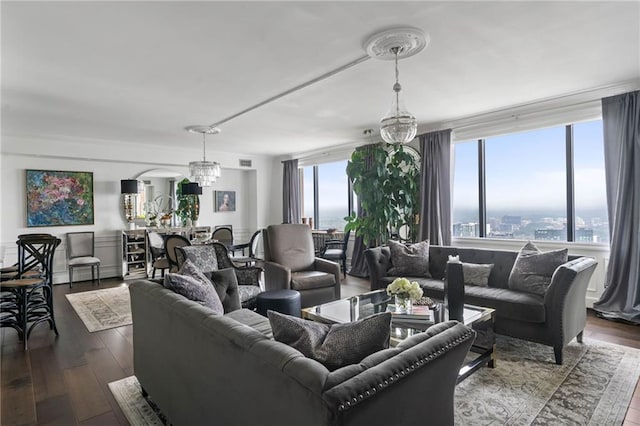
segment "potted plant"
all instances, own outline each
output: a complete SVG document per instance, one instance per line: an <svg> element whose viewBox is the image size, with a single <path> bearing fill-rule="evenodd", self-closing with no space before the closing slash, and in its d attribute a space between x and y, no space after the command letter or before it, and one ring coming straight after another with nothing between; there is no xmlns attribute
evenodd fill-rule
<svg viewBox="0 0 640 426"><path fill-rule="evenodd" d="M416 218L419 212L419 167L413 155L406 151L401 143L389 145L380 143L365 149L355 149L347 166L347 174L364 212L360 217L354 212L344 219L348 222L344 231L352 230L363 239L364 245L371 246L385 243L390 237L393 230L397 230L403 226L408 227L409 240L415 238L417 230Z"/></svg>
<svg viewBox="0 0 640 426"><path fill-rule="evenodd" d="M180 219L182 226L188 226L189 222L194 223L198 220L199 214L199 196L195 194L182 194L182 188L183 184L191 182L186 178L178 183L176 192L177 200L177 207L175 211L176 214Z"/></svg>

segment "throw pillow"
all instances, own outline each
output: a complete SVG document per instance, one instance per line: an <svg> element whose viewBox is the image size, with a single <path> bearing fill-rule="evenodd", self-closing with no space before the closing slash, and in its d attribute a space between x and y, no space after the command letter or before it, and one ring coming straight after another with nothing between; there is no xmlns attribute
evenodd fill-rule
<svg viewBox="0 0 640 426"><path fill-rule="evenodd" d="M178 258L182 257L186 260L190 260L197 268L206 273L218 269L217 256L213 245L199 245L195 246L190 246L176 247L177 252L181 254Z"/></svg>
<svg viewBox="0 0 640 426"><path fill-rule="evenodd" d="M510 289L527 292L544 296L549 285L554 271L561 265L568 261L568 248L542 253L533 243L529 242L520 250L509 276L508 285Z"/></svg>
<svg viewBox="0 0 640 426"><path fill-rule="evenodd" d="M213 286L222 303L225 313L231 312L236 310L241 309L241 303L237 278L233 268L228 268L220 270L211 271L204 274Z"/></svg>
<svg viewBox="0 0 640 426"><path fill-rule="evenodd" d="M390 249L392 267L388 270L388 275L397 276L416 276L431 277L429 270L429 241L427 240L407 246L393 240L389 240L388 245Z"/></svg>
<svg viewBox="0 0 640 426"><path fill-rule="evenodd" d="M335 370L344 366L360 362L364 358L389 346L391 314L387 312L373 315L355 322L329 325L310 321L271 311L267 311L268 316L275 340L286 344L298 350L306 356L320 362L329 370Z"/></svg>
<svg viewBox="0 0 640 426"><path fill-rule="evenodd" d="M222 304L216 292L210 284L204 284L197 279L190 276L177 273L166 273L164 279L164 286L171 290L212 310L215 315L223 315L224 312Z"/></svg>
<svg viewBox="0 0 640 426"><path fill-rule="evenodd" d="M464 279L464 283L467 284L482 286L488 286L488 280L492 270L495 264L480 264L468 263L462 262L463 273Z"/></svg>

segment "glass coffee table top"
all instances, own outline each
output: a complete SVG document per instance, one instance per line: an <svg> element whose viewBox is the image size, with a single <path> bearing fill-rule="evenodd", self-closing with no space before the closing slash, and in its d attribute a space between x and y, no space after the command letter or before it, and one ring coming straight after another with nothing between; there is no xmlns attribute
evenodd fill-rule
<svg viewBox="0 0 640 426"><path fill-rule="evenodd" d="M385 290L376 290L364 294L302 309L302 317L314 321L331 324L352 322L378 313L395 310L392 297L388 296ZM476 338L458 376L458 382L463 380L483 365L494 368L496 363L495 354L494 309L490 308L471 305L464 305L463 318L462 322L476 331ZM449 320L449 312L441 302L429 313L428 317L414 318L405 314L403 318L393 317L391 327L390 345L394 346L403 340L424 331L436 323Z"/></svg>

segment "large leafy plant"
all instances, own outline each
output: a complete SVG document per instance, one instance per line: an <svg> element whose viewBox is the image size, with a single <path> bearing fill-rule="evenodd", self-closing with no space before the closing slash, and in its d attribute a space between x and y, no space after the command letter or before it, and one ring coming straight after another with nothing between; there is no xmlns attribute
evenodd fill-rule
<svg viewBox="0 0 640 426"><path fill-rule="evenodd" d="M176 190L177 202L177 207L175 213L179 217L182 224L184 227L186 224L188 219L194 221L198 220L200 207L199 202L199 195L183 194L182 191L182 185L185 183L190 183L189 179L185 178L179 182Z"/></svg>
<svg viewBox="0 0 640 426"><path fill-rule="evenodd" d="M345 230L355 231L356 235L362 237L365 244L369 246L385 243L390 237L392 231L396 231L402 227L407 227L409 239L415 238L417 229L416 220L419 210L419 167L412 155L405 151L401 144L387 145L382 143L371 146L366 149L356 149L347 165L347 174L362 206L363 214L359 217L354 211L345 219L347 223Z"/></svg>

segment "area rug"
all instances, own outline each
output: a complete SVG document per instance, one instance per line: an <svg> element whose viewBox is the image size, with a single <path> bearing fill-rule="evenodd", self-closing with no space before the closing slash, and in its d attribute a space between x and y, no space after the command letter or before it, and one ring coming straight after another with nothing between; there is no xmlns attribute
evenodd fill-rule
<svg viewBox="0 0 640 426"><path fill-rule="evenodd" d="M498 361L496 369L482 368L457 386L455 394L455 425L621 425L640 374L640 350L586 339L584 344L572 343L564 350L564 363L561 367L554 363L553 350L545 346L498 335L497 342ZM156 415L150 416L154 409L141 394L140 387L135 377L131 376L109 385L114 397L129 420L133 425L159 424L151 421L160 421Z"/></svg>
<svg viewBox="0 0 640 426"><path fill-rule="evenodd" d="M497 365L495 369L483 368L476 372L456 387L455 400L456 425L485 425L496 424L519 425L621 425L623 421L640 373L640 350L593 340L585 340L584 345L574 341L565 348L563 366L555 365L552 347L501 336L497 338Z"/></svg>
<svg viewBox="0 0 640 426"><path fill-rule="evenodd" d="M129 290L127 286L123 286L113 288L76 293L68 294L66 296L72 306L90 332L93 332L128 325L132 323L131 314Z"/></svg>
<svg viewBox="0 0 640 426"><path fill-rule="evenodd" d="M157 408L151 406L149 402L142 395L141 388L135 376L131 376L108 384L109 388L124 414L131 425L139 426L154 425L163 425L164 423L155 412Z"/></svg>

